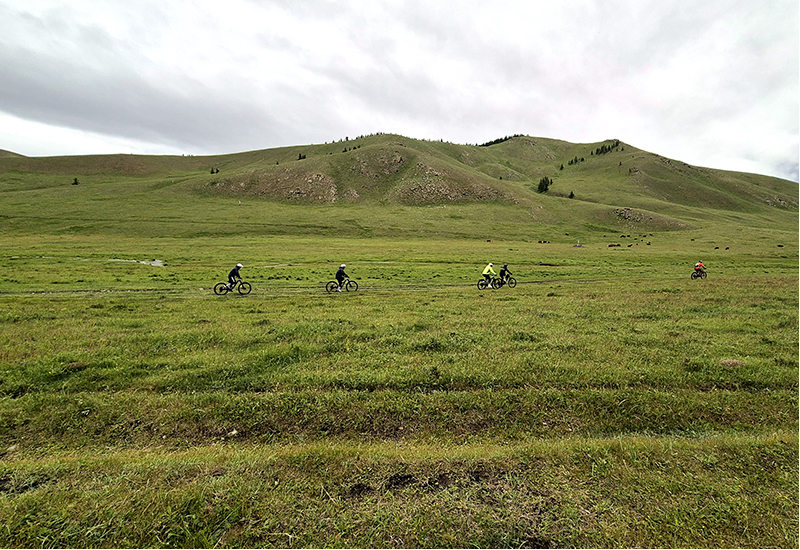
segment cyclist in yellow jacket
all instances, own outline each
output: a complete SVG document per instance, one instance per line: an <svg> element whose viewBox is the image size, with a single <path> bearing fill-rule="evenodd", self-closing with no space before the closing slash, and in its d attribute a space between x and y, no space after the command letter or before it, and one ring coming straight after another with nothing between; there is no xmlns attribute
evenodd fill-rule
<svg viewBox="0 0 800 550"><path fill-rule="evenodd" d="M491 276L496 275L495 271L493 269L493 263L490 262L484 269L482 273L488 288L492 288L491 283Z"/></svg>

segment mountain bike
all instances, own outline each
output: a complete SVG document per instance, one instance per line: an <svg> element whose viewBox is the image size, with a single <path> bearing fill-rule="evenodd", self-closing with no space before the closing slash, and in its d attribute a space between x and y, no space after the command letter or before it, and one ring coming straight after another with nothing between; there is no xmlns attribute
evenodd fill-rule
<svg viewBox="0 0 800 550"><path fill-rule="evenodd" d="M350 291L354 292L358 290L358 283L347 278L342 283L341 287L346 291L350 292ZM334 280L330 280L326 285L326 291L329 293L337 292L339 290L339 286L338 281Z"/></svg>
<svg viewBox="0 0 800 550"><path fill-rule="evenodd" d="M492 284L493 288L500 288L504 285L507 284L509 288L514 288L517 283L516 279L510 276L504 281L502 278L497 277L492 280Z"/></svg>
<svg viewBox="0 0 800 550"><path fill-rule="evenodd" d="M694 280L699 278L704 279L707 277L707 273L703 270L695 270L691 275L691 279Z"/></svg>
<svg viewBox="0 0 800 550"><path fill-rule="evenodd" d="M228 283L222 282L217 283L214 287L215 294L220 295L224 295L235 290L236 290L242 295L246 295L250 293L252 289L251 283L240 280L235 283L233 287L229 287Z"/></svg>
<svg viewBox="0 0 800 550"><path fill-rule="evenodd" d="M490 283L492 289L497 289L496 283L498 279L496 278L491 278L489 282L484 278L480 279L477 284L477 288L480 290L484 290L488 288Z"/></svg>

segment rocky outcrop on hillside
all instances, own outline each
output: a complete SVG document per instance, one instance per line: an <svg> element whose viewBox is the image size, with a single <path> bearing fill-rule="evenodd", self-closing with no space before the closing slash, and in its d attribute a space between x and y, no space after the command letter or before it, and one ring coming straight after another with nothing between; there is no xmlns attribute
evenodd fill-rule
<svg viewBox="0 0 800 550"><path fill-rule="evenodd" d="M457 167L451 167L437 160L416 160L401 148L382 148L378 149L353 151L344 162L340 159L301 160L288 164L244 171L221 177L215 173L207 187L216 193L240 196L254 196L279 200L314 203L356 202L368 198L412 205L504 200L514 201L512 194L473 177L465 177L464 170Z"/></svg>

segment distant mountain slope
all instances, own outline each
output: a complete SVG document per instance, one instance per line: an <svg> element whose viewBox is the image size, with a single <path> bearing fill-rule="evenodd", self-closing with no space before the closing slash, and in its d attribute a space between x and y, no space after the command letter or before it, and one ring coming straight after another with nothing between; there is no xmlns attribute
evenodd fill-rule
<svg viewBox="0 0 800 550"><path fill-rule="evenodd" d="M332 153L325 147L316 150L312 148L300 160L272 164L254 163L243 169L225 167L224 171L208 183L216 193L256 196L282 200L333 203L332 202L386 201L407 204L427 204L449 202L494 201L513 201L515 192L496 179L437 151L432 151L409 140L386 139L363 143L344 145L342 152Z"/></svg>
<svg viewBox="0 0 800 550"><path fill-rule="evenodd" d="M256 195L281 200L305 200L315 202L386 200L414 204L495 200L520 200L533 198L540 179L546 176L554 181L548 194L610 204L649 205L660 202L697 207L750 211L765 206L798 207L796 183L771 177L701 168L646 152L615 140L591 144L576 144L551 139L520 136L486 147L423 141L391 135L380 135L340 143L294 148L298 156L286 158L286 149L264 150L261 158L245 166L231 160L223 163L225 170L208 182L215 192Z"/></svg>
<svg viewBox="0 0 800 550"><path fill-rule="evenodd" d="M781 211L789 224L798 211L798 185L793 182L765 176L701 168L653 154L614 139L585 145L553 139L523 136L501 139L484 146L417 140L387 133L330 143L277 148L216 156L167 156L111 155L35 158L0 154L0 174L18 174L7 181L32 186L63 185L74 180L113 182L115 178L159 179L173 185L178 182L183 192L222 197L252 198L298 204L434 205L490 202L529 208L534 219L581 219L583 223L607 223L608 218L639 219L659 228L685 228L691 220L727 212L754 215L769 219ZM543 177L552 182L546 193L536 192Z"/></svg>
<svg viewBox="0 0 800 550"><path fill-rule="evenodd" d="M13 157L20 158L24 158L23 156L13 152L1 149L0 150L0 158Z"/></svg>

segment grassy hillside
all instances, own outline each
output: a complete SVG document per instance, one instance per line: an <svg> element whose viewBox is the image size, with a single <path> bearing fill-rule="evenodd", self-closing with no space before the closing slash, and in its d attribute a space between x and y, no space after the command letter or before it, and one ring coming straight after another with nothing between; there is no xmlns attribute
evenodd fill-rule
<svg viewBox="0 0 800 550"><path fill-rule="evenodd" d="M46 158L0 158L0 521L0 547L798 547L798 228L797 183L692 167L619 143L577 144L520 136L482 148L380 135L341 142L208 157L145 157L126 155ZM480 292L475 285L487 261L510 264L518 286ZM240 261L253 294L216 296L210 288ZM360 291L327 294L323 287L343 261ZM708 265L708 279L690 280L691 266L700 258ZM544 175L555 180L547 194L535 192Z"/></svg>
<svg viewBox="0 0 800 550"><path fill-rule="evenodd" d="M340 204L369 206L452 206L494 203L507 206L522 223L591 227L614 232L625 227L647 230L682 229L736 217L742 225L791 229L796 225L799 192L795 183L770 177L699 168L648 153L615 140L594 144L573 144L556 140L520 136L486 147L420 141L393 135L378 135L329 144L291 147L207 157L149 157L125 155L37 158L0 157L0 190L11 193L4 196L39 203L71 203L89 194L109 200L119 195L153 193L152 200L200 202L205 198L253 201L264 207L266 203L301 204ZM547 194L536 193L539 180L546 176L554 181ZM358 221L368 223L374 210L366 209L370 214ZM40 190L27 196L19 192ZM404 229L418 229L416 222ZM66 187L77 179L78 186Z"/></svg>

